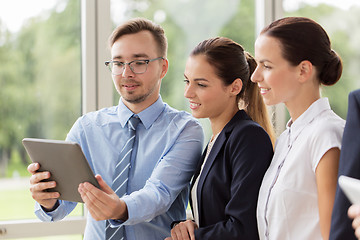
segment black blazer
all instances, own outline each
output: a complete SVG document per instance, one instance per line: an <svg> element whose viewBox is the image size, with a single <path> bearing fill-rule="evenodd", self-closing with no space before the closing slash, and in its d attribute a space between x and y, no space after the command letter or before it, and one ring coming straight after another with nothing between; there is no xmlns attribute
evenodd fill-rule
<svg viewBox="0 0 360 240"><path fill-rule="evenodd" d="M339 165L339 176L344 175L360 179L360 89L349 93L349 100L347 118L342 141ZM356 239L352 225L352 220L347 215L347 211L351 204L338 185L337 188L334 206L332 216L330 236L330 240L347 240Z"/></svg>
<svg viewBox="0 0 360 240"><path fill-rule="evenodd" d="M273 154L273 150L270 138L266 132L258 124L251 120L245 112L240 109L222 131L215 142L206 162L198 183L197 196L199 215L199 229L195 230L195 236L197 240L202 239L210 240L215 239L237 240L244 239L248 240L259 239L257 226L256 213L256 209L259 189L264 175L271 161ZM192 186L200 172L201 166L205 156L206 148L199 164L197 170L193 179Z"/></svg>

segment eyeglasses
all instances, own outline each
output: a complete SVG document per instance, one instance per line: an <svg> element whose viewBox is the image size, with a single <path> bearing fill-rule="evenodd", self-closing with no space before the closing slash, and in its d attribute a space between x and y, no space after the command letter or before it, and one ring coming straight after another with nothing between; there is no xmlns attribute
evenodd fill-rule
<svg viewBox="0 0 360 240"><path fill-rule="evenodd" d="M106 61L105 64L109 69L113 75L121 75L123 72L125 68L125 65L129 65L129 66L133 73L137 74L141 74L146 72L148 65L150 62L162 59L164 59L163 57L159 57L157 58L145 60L134 60L128 63L119 61Z"/></svg>

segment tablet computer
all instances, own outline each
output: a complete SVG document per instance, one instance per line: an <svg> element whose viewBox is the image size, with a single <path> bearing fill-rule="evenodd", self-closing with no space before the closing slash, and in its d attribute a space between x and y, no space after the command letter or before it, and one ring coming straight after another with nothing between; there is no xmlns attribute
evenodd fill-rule
<svg viewBox="0 0 360 240"><path fill-rule="evenodd" d="M48 189L48 191L55 191L60 193L59 199L76 202L83 202L78 191L79 183L88 182L99 188L99 185L80 147L77 143L65 141L33 138L24 138L22 142L32 162L36 162L40 164L40 168L39 171L48 171L51 173L51 177L47 181L56 181L57 184L55 188Z"/></svg>
<svg viewBox="0 0 360 240"><path fill-rule="evenodd" d="M360 180L358 179L342 175L338 178L339 185L345 194L352 204L356 204L360 203Z"/></svg>

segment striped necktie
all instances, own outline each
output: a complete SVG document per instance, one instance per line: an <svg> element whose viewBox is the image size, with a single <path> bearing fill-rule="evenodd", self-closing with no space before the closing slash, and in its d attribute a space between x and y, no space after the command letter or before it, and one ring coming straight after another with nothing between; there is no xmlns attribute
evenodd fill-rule
<svg viewBox="0 0 360 240"><path fill-rule="evenodd" d="M126 194L127 188L128 175L130 166L130 161L135 140L135 136L136 128L140 120L137 115L133 115L128 122L129 136L130 134L129 138L120 153L119 161L116 166L113 178L112 188L115 192L120 198ZM119 228L114 228L110 227L109 221L106 221L106 240L114 239L119 240L124 239L125 233L123 226L117 227Z"/></svg>

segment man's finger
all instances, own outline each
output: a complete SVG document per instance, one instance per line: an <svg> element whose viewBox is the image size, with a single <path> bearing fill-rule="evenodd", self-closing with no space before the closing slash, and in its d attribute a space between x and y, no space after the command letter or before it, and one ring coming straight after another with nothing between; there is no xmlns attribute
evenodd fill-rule
<svg viewBox="0 0 360 240"><path fill-rule="evenodd" d="M97 175L95 176L102 190L108 194L110 194L114 193L114 192L109 185L105 182L101 176L102 175Z"/></svg>
<svg viewBox="0 0 360 240"><path fill-rule="evenodd" d="M34 174L35 174L40 167L40 164L38 163L33 163L29 164L29 165L27 169L29 173Z"/></svg>
<svg viewBox="0 0 360 240"><path fill-rule="evenodd" d="M50 172L44 171L46 172L37 172L30 177L30 184L36 184L46 179L49 179L51 175Z"/></svg>

